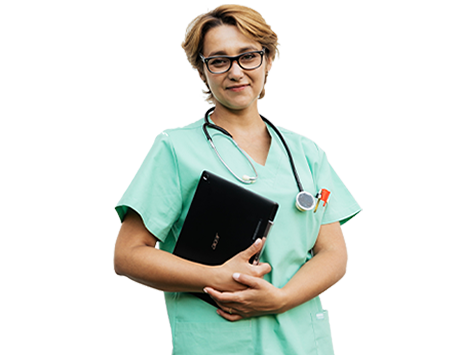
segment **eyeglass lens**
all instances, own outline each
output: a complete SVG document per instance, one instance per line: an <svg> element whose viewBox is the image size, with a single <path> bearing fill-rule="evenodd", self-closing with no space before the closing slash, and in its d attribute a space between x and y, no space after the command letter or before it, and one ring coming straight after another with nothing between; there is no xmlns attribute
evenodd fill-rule
<svg viewBox="0 0 469 355"><path fill-rule="evenodd" d="M255 53L247 53L243 55L239 58L238 62L241 67L242 68L247 70L254 69L260 66L262 62L262 54L253 52ZM208 60L207 64L209 69L213 73L221 73L227 71L230 67L232 60L229 58L220 57L216 57Z"/></svg>

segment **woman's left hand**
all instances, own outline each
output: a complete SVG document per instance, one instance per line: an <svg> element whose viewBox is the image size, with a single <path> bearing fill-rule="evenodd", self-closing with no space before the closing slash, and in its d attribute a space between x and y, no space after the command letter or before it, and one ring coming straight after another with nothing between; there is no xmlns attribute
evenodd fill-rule
<svg viewBox="0 0 469 355"><path fill-rule="evenodd" d="M204 288L204 291L210 295L216 302L220 308L216 312L224 318L230 321L235 321L246 318L269 314L274 314L281 313L282 306L285 304L282 289L277 288L263 279L246 275L236 273L232 275L236 281L249 287L244 290L233 292L221 292L209 287Z"/></svg>

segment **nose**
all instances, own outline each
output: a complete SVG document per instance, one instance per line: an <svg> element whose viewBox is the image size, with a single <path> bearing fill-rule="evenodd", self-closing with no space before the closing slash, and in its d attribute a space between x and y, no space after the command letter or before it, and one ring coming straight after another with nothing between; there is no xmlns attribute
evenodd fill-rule
<svg viewBox="0 0 469 355"><path fill-rule="evenodd" d="M237 81L239 81L244 75L243 69L241 68L236 60L235 59L232 63L232 65L228 73L229 75L229 79Z"/></svg>

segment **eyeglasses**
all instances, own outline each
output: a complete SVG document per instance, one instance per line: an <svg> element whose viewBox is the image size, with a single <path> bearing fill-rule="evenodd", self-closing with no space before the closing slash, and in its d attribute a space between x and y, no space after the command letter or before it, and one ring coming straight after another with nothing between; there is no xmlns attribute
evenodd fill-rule
<svg viewBox="0 0 469 355"><path fill-rule="evenodd" d="M243 53L237 56L228 56L224 55L208 57L206 58L201 54L199 54L202 60L206 65L209 71L214 74L221 74L226 72L230 70L232 66L233 61L237 61L238 65L245 70L251 70L259 68L262 64L264 55L266 50L264 47L261 51L252 51Z"/></svg>

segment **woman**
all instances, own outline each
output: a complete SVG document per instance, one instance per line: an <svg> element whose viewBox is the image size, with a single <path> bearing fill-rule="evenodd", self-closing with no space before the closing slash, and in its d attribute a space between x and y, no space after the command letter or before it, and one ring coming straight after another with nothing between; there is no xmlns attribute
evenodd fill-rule
<svg viewBox="0 0 469 355"><path fill-rule="evenodd" d="M340 225L359 212L360 208L330 166L323 151L308 139L283 129L277 134L274 129L263 121L258 112L257 101L264 96L264 86L277 50L277 37L261 16L252 9L235 5L225 5L198 17L189 26L183 46L189 60L207 86L210 101L216 105L208 120L227 131L252 160L258 175L257 181L244 187L279 203L279 208L273 228L266 242L260 240L219 267L211 267L187 261L171 254L184 221L202 170L208 170L224 178L243 185L223 164L208 142L203 130L204 119L183 128L168 130L160 134L133 181L116 208L123 223L116 243L115 256L115 269L117 273L164 292L173 338L173 354L333 354L327 312L322 309L318 295L338 281L345 273L347 254ZM228 165L238 177L250 173L251 166L229 138L217 130L209 128L210 133L218 150ZM281 135L286 140L305 190L315 194L323 189L329 190L331 195L327 203L318 203L316 211L301 211L294 206L298 188ZM218 303L218 310L187 292L206 292ZM248 260L260 250L266 244L259 265L251 265ZM158 241L160 249L154 249Z"/></svg>

